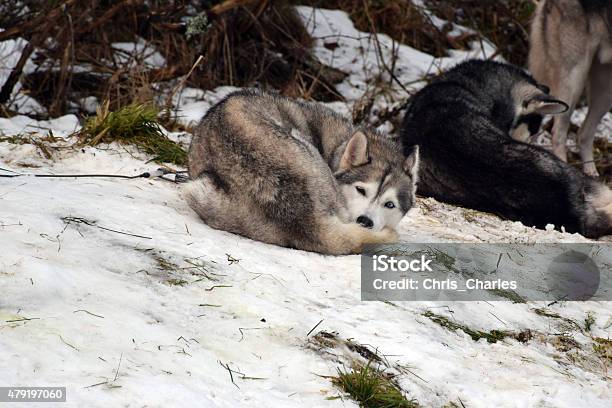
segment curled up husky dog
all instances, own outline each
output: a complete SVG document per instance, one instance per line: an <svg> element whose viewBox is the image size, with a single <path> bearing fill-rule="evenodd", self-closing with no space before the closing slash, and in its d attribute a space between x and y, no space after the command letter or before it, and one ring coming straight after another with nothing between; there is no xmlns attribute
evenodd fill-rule
<svg viewBox="0 0 612 408"><path fill-rule="evenodd" d="M570 124L570 117L586 87L588 114L578 134L578 140L584 173L597 177L597 170L594 162L593 143L597 126L603 117L612 107L612 0L533 0L538 4L531 28L529 67L531 72L538 81L550 87L552 95L568 103L570 110L555 118L552 138L553 152L562 160L567 161L566 141Z"/></svg>
<svg viewBox="0 0 612 408"><path fill-rule="evenodd" d="M355 128L346 120L326 107L255 90L244 90L232 94L210 109L195 132L188 158L190 175L193 180L187 188L186 197L191 206L209 226L268 243L327 254L359 253L363 245L394 242L397 238L395 227L413 205L418 164L418 148L405 158L399 141L365 129Z"/></svg>
<svg viewBox="0 0 612 408"><path fill-rule="evenodd" d="M563 113L567 108L566 104L549 96L546 89L520 68L491 61L477 61L473 60L459 65L417 93L411 100L402 125L401 137L408 152L415 144L420 146L419 194L457 205L494 213L502 217L540 228L552 224L569 232L577 232L592 238L612 234L612 192L606 186L569 165L542 148L522 142L528 135L538 132L544 115Z"/></svg>

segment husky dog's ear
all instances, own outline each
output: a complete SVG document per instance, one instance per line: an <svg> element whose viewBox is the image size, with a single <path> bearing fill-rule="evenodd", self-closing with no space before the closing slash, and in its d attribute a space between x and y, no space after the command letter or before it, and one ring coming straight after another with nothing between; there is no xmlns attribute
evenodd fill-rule
<svg viewBox="0 0 612 408"><path fill-rule="evenodd" d="M364 133L360 131L356 131L348 142L340 162L340 169L346 170L366 164L369 162L368 149L368 142Z"/></svg>
<svg viewBox="0 0 612 408"><path fill-rule="evenodd" d="M418 172L420 159L419 152L419 147L420 146L416 145L412 147L412 151L405 160L403 164L403 170L416 182L418 179Z"/></svg>
<svg viewBox="0 0 612 408"><path fill-rule="evenodd" d="M537 113L543 115L553 115L560 114L566 112L570 107L564 102L553 98L549 95L543 93L534 96L528 99L523 102L523 106L526 112L531 113Z"/></svg>

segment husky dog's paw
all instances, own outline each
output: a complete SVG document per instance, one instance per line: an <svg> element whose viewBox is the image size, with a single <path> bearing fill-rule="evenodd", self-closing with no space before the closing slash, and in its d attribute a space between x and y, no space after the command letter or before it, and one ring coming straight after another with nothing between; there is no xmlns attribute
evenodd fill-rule
<svg viewBox="0 0 612 408"><path fill-rule="evenodd" d="M395 230L390 228L385 228L380 231L374 231L362 227L358 227L360 232L358 232L359 238L355 241L350 253L357 254L362 253L363 247L365 245L375 245L392 244L398 242L399 236Z"/></svg>
<svg viewBox="0 0 612 408"><path fill-rule="evenodd" d="M380 243L394 243L398 241L399 239L399 235L396 230L389 228L384 228L384 229L377 233L379 238L380 238Z"/></svg>

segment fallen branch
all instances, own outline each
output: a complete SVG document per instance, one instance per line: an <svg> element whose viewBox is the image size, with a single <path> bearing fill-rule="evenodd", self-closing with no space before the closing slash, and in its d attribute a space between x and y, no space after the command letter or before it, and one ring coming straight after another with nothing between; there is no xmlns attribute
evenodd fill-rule
<svg viewBox="0 0 612 408"><path fill-rule="evenodd" d="M51 10L50 11L42 10L33 18L21 24L8 28L5 30L0 32L0 42L19 37L22 37L28 39L32 37L35 32L39 32L42 28L46 28L47 24L55 24L55 20L59 18L60 14L64 12L65 8L70 6L76 2L76 0L67 0Z"/></svg>
<svg viewBox="0 0 612 408"><path fill-rule="evenodd" d="M0 91L0 104L4 104L10 99L13 89L15 85L18 81L22 73L24 66L34 50L34 46L30 40L27 44L22 51L21 55L17 63L9 75L6 81L2 87Z"/></svg>

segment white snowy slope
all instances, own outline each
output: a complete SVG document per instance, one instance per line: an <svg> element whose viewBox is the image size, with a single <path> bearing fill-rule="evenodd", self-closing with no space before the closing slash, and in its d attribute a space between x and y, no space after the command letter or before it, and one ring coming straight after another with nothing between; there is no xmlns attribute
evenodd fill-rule
<svg viewBox="0 0 612 408"><path fill-rule="evenodd" d="M403 390L425 407L440 407L451 402L468 407L607 407L612 397L609 360L594 352L594 338L611 338L612 315L609 302L562 303L458 302L385 303L360 301L360 256L331 257L271 246L212 229L203 224L180 197L182 186L158 179L47 179L19 177L0 181L0 386L67 386L67 403L57 406L202 407L349 407L357 405L333 386L328 377L361 357L342 342L348 339L386 357ZM579 235L537 230L491 216L421 198L416 207L399 226L402 242L589 242ZM24 173L107 173L133 175L158 167L141 154L123 146L71 147L72 138L49 145L50 159L34 144L15 144L15 140L0 142L0 167ZM67 137L78 125L73 115L42 123L22 117L0 120L0 134L16 135ZM530 330L537 334L526 343L506 339L490 345L483 339L475 341L461 330L451 331L422 315L428 310L476 330ZM183 107L194 121L230 89L224 88L209 93L189 89ZM432 59L406 47L406 81L419 76ZM355 32L344 13L317 9L318 21L329 21L351 35ZM334 105L340 110L350 108L350 87L365 83L364 75L351 72L349 61L343 68L351 73L345 88L348 103ZM589 312L595 318L590 333L562 319L535 314L540 307L583 325ZM337 343L320 341L319 331L336 332ZM188 143L188 135L174 135L173 139Z"/></svg>
<svg viewBox="0 0 612 408"><path fill-rule="evenodd" d="M308 343L319 330L338 332L339 337L370 346L386 356L395 369L408 368L399 378L404 389L424 406L439 406L459 399L469 407L512 406L541 406L545 407L608 406L610 391L606 362L593 355L591 338L579 330L569 329L579 348L564 353L543 337L524 344L509 339L495 344L474 341L461 331L451 332L421 315L428 309L479 330L532 330L544 333L557 333L556 320L534 314L534 309L546 304L515 304L502 302L444 303L361 303L358 256L329 257L266 245L206 227L180 198L181 186L159 180L68 179L0 179L0 289L0 385L67 385L69 406L264 406L275 407L353 406L350 400L326 400L340 394L324 376L333 375L342 362L351 361L345 349L323 350ZM523 242L586 241L581 236L536 230L426 199L400 224L403 241L516 241ZM156 167L114 145L103 149L57 149L53 160L44 159L35 146L0 143L0 167L39 173L103 173L136 174ZM592 335L610 338L610 304L592 303L551 305L553 311L581 323L590 310L595 318ZM226 366L233 370L233 384ZM310 336L306 334L323 319ZM56 135L66 130L58 125Z"/></svg>

